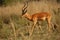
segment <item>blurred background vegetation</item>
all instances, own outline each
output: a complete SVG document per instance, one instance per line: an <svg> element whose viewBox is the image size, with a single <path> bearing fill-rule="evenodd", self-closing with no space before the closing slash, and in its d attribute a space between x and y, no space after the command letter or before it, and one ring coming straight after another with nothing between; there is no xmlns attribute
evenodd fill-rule
<svg viewBox="0 0 60 40"><path fill-rule="evenodd" d="M7 5L12 4L18 2L22 2L24 0L0 0L0 5L2 6L3 5Z"/></svg>
<svg viewBox="0 0 60 40"><path fill-rule="evenodd" d="M57 31L55 30L50 33L48 33L47 28L46 30L47 25L46 21L44 21L40 24L42 25L38 25L41 26L43 30L41 31L37 25L36 26L38 27L35 28L33 33L31 37L29 38L28 36L30 35L28 33L30 28L32 27L33 22L30 21L25 18L21 18L22 10L23 5L24 7L24 2L28 1L26 0L0 0L0 40L60 40L60 0L29 0L28 8L27 9L29 14L33 14L39 12L48 12L52 14L52 18L51 22L57 24L57 29L56 27ZM51 28L51 30L52 30L52 29ZM49 34L49 35L48 36L48 34Z"/></svg>

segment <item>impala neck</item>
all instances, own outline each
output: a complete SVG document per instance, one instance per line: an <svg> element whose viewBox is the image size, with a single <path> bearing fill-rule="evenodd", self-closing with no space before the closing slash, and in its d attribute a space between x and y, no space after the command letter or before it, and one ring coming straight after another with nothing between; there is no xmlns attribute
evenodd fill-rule
<svg viewBox="0 0 60 40"><path fill-rule="evenodd" d="M32 18L32 16L30 14L26 13L25 17L29 20L33 19Z"/></svg>

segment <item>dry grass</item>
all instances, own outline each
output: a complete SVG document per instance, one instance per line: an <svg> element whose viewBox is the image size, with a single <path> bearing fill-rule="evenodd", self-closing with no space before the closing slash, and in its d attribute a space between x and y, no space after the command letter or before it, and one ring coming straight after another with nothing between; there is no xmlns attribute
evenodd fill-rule
<svg viewBox="0 0 60 40"><path fill-rule="evenodd" d="M38 26L35 28L33 33L31 37L30 38L28 33L30 28L31 28L32 24L32 22L29 21L24 18L21 18L21 13L23 12L21 12L23 5L23 3L18 3L20 2L16 3L15 5L9 5L5 7L0 7L0 40L59 40L60 38L60 33L59 33L56 31L49 33L48 32L46 28L47 24L45 21L45 23L41 23L43 24L41 25L43 30L41 31ZM37 12L42 12L40 11L49 12L53 15L53 19L52 17L53 20L51 21L55 22L55 19L54 20L55 16L57 19L56 20L59 22L60 22L60 21L57 20L58 18L60 20L57 16L58 15L54 15L54 12L52 10L53 7L53 10L57 11L57 7L58 8L56 3L44 2L40 1L42 2L30 2L28 8L28 13L33 14ZM27 24L29 23L30 25ZM59 28L60 30L60 27L58 27ZM11 20L10 21L10 19L11 19ZM7 23L7 24L6 25L6 23ZM30 24L30 23L31 23L31 24ZM59 24L60 24L60 23L59 23Z"/></svg>

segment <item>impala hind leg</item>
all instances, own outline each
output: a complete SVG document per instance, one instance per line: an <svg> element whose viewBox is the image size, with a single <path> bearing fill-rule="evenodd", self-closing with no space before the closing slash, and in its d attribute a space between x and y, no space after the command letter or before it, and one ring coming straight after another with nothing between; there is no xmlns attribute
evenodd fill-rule
<svg viewBox="0 0 60 40"><path fill-rule="evenodd" d="M28 36L31 36L34 30L35 26L37 22L37 21L38 20L34 21L32 28L30 31L30 35Z"/></svg>

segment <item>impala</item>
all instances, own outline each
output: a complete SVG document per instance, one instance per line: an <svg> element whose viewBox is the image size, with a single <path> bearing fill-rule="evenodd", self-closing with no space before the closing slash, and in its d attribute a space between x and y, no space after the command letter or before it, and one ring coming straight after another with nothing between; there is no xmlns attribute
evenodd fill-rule
<svg viewBox="0 0 60 40"><path fill-rule="evenodd" d="M42 12L36 13L32 15L31 15L27 13L27 9L26 8L28 7L28 3L27 1L24 5L23 9L22 10L22 17L24 17L33 22L32 30L30 32L30 36L31 36L35 26L36 25L38 20L46 21L44 20L46 20L48 24L49 30L50 32L50 29L51 25L50 27L51 21L50 23L51 19L51 14L46 12Z"/></svg>

